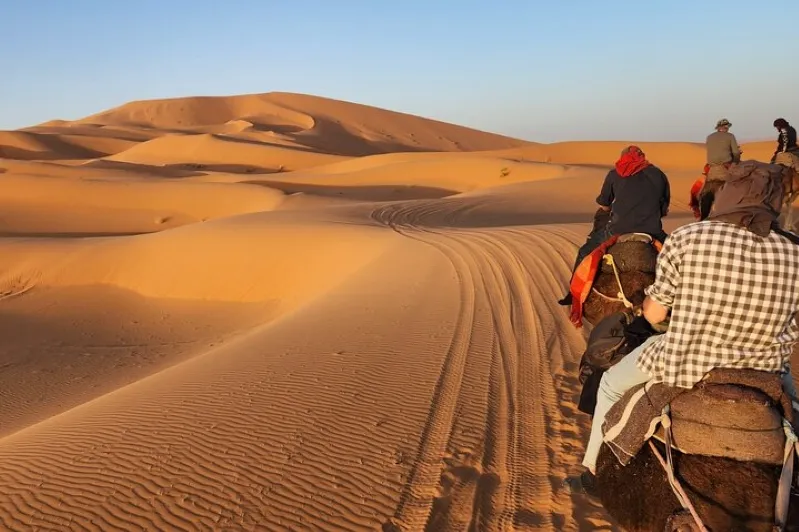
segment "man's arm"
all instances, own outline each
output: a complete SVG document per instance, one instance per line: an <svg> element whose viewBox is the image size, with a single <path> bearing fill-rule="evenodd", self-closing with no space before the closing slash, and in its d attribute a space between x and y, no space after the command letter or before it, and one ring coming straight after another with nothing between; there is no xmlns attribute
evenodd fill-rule
<svg viewBox="0 0 799 532"><path fill-rule="evenodd" d="M670 202L670 184L668 178L665 174L661 172L664 183L664 188L663 195L661 199L661 217L667 216L669 212Z"/></svg>
<svg viewBox="0 0 799 532"><path fill-rule="evenodd" d="M778 154L785 151L788 144L788 129L781 129L779 131L777 148L770 159L770 163L774 164L776 160Z"/></svg>
<svg viewBox="0 0 799 532"><path fill-rule="evenodd" d="M645 289L646 297L643 304L643 313L646 320L653 325L659 324L665 320L669 310L673 307L675 298L681 281L680 269L683 244L679 234L673 234L665 241L657 259L655 281Z"/></svg>
<svg viewBox="0 0 799 532"><path fill-rule="evenodd" d="M731 135L731 153L733 162L739 163L741 158L741 150L734 135Z"/></svg>
<svg viewBox="0 0 799 532"><path fill-rule="evenodd" d="M614 197L613 190L613 183L612 172L609 172L606 176L599 195L596 199L596 201L602 211L610 211Z"/></svg>
<svg viewBox="0 0 799 532"><path fill-rule="evenodd" d="M666 320L669 309L667 308L648 296L646 296L643 302L643 316L651 325L656 325Z"/></svg>

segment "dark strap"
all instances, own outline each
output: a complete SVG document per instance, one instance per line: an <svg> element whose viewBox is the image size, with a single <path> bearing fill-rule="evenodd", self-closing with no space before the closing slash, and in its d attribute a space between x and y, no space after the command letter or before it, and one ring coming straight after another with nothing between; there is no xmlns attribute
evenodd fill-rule
<svg viewBox="0 0 799 532"><path fill-rule="evenodd" d="M778 234L786 238L794 244L799 245L799 235L798 235L775 226L771 229Z"/></svg>

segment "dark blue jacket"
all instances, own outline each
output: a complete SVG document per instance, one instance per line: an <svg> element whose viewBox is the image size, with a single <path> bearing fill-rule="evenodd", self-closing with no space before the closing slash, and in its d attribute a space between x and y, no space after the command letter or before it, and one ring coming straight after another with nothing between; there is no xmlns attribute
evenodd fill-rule
<svg viewBox="0 0 799 532"><path fill-rule="evenodd" d="M597 201L599 205L611 208L611 218L607 228L611 234L619 234L635 232L644 233L660 239L664 233L661 218L667 215L670 202L670 185L667 177L657 166L651 165L646 168L628 177L621 177L614 168L607 174Z"/></svg>

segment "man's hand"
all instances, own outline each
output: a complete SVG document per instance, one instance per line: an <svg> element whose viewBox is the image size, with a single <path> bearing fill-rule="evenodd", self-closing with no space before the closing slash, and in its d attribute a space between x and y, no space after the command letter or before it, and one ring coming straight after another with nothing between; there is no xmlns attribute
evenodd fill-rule
<svg viewBox="0 0 799 532"><path fill-rule="evenodd" d="M648 296L643 300L643 316L650 324L654 326L666 320L668 313L668 309Z"/></svg>
<svg viewBox="0 0 799 532"><path fill-rule="evenodd" d="M597 232L605 228L609 222L611 217L610 208L605 207L600 205L595 213L593 220L593 225L592 232Z"/></svg>

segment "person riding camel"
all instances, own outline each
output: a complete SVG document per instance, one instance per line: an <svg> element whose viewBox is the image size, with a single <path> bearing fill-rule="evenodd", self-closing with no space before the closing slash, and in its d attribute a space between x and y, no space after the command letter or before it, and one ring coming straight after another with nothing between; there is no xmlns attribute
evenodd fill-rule
<svg viewBox="0 0 799 532"><path fill-rule="evenodd" d="M771 159L771 163L782 164L793 168L799 172L799 145L797 145L797 131L783 118L778 118L773 122L773 126L778 130L778 145Z"/></svg>
<svg viewBox="0 0 799 532"><path fill-rule="evenodd" d="M599 195L596 200L599 207L594 216L594 225L583 246L579 249L572 270L572 277L584 258L614 235L629 233L644 233L662 242L667 236L663 229L662 218L668 214L670 199L670 186L667 176L657 167L647 160L645 154L638 146L630 145L623 149L620 157L606 176ZM572 305L572 295L569 291L558 303L565 306Z"/></svg>
<svg viewBox="0 0 799 532"><path fill-rule="evenodd" d="M604 373L600 381L590 436L582 463L586 469L581 475L567 479L567 484L575 491L596 495L595 476L597 459L603 440L602 426L608 411L629 389L651 380L673 386L690 389L715 368L753 369L781 374L784 390L796 401L797 394L790 372L790 358L799 336L799 237L780 228L777 222L784 194L781 167L756 161L746 161L731 168L725 185L717 194L713 213L707 220L686 224L671 233L657 258L655 282L644 290L643 316L650 324L661 325L668 320L666 332L651 336Z"/></svg>
<svg viewBox="0 0 799 532"><path fill-rule="evenodd" d="M699 221L706 219L710 213L715 195L725 181L730 165L740 162L742 151L738 145L736 137L729 130L733 124L725 118L718 121L714 132L706 137L706 150L705 181L698 195L699 211Z"/></svg>

